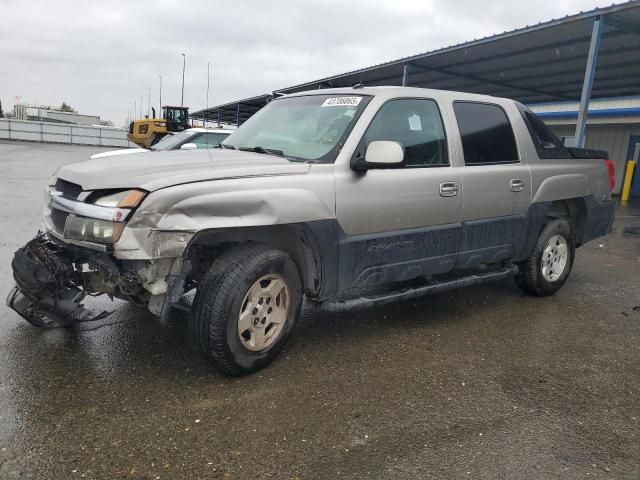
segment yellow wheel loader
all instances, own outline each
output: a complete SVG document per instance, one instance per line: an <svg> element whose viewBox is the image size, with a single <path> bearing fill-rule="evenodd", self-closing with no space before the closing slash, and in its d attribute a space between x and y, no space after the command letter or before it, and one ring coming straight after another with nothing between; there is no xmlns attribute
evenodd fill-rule
<svg viewBox="0 0 640 480"><path fill-rule="evenodd" d="M131 142L148 149L165 136L170 133L183 131L191 127L188 122L188 107L165 106L162 108L163 114L161 119L156 118L136 120L130 123L128 138ZM155 117L155 109L153 109L153 117Z"/></svg>

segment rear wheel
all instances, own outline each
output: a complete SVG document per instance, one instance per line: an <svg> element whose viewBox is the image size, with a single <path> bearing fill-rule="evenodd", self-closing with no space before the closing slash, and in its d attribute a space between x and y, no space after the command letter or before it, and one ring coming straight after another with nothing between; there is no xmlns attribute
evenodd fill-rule
<svg viewBox="0 0 640 480"><path fill-rule="evenodd" d="M260 245L246 245L231 249L220 256L204 276L197 290L191 322L192 336L199 350L223 372L230 375L242 375L254 372L268 365L281 351L289 337L299 315L302 298L302 287L297 267L285 252Z"/></svg>
<svg viewBox="0 0 640 480"><path fill-rule="evenodd" d="M539 236L531 256L519 265L520 271L516 279L516 284L527 293L538 296L547 296L552 295L564 285L570 274L575 256L575 245L570 225L566 220L554 219L546 224Z"/></svg>

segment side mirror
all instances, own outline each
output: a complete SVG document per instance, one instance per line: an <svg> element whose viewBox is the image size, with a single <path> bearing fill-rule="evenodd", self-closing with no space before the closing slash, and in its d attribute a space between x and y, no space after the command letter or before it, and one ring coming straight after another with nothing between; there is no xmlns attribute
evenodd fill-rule
<svg viewBox="0 0 640 480"><path fill-rule="evenodd" d="M391 141L372 141L367 147L364 159L360 158L352 162L352 169L362 171L372 169L392 168L402 165L404 161L404 148L399 142Z"/></svg>
<svg viewBox="0 0 640 480"><path fill-rule="evenodd" d="M194 143L185 143L187 144L183 144L180 148L182 150L191 150L196 149L199 147Z"/></svg>

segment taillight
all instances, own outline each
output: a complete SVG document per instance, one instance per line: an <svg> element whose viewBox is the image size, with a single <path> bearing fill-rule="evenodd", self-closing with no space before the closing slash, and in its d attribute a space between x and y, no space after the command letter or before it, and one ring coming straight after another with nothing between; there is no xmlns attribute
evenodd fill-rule
<svg viewBox="0 0 640 480"><path fill-rule="evenodd" d="M615 184L615 168L614 163L610 160L606 159L608 160L604 160L607 168L609 179L610 191L612 191L613 192Z"/></svg>

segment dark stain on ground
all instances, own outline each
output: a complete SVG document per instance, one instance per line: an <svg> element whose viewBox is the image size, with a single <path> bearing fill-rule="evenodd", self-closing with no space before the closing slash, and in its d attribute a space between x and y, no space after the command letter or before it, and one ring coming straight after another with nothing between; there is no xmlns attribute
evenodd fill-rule
<svg viewBox="0 0 640 480"><path fill-rule="evenodd" d="M640 262L637 235L609 235L579 249L571 278L556 296L544 299L525 296L508 280L359 312L329 315L307 309L285 351L272 366L255 375L239 379L221 376L191 349L186 315L177 313L165 328L144 310L119 302L111 317L68 329L36 330L6 308L0 307L0 478L69 479L217 479L325 479L329 478L388 479L495 479L640 478L640 321ZM87 158L96 149L0 142L1 187L7 200L0 217L0 295L11 287L9 263L13 251L33 236L40 223L42 184L60 163ZM640 219L626 211L616 222L617 232L640 230Z"/></svg>
<svg viewBox="0 0 640 480"><path fill-rule="evenodd" d="M636 237L640 236L640 226L633 225L631 226L626 226L622 229L622 233L624 237Z"/></svg>

